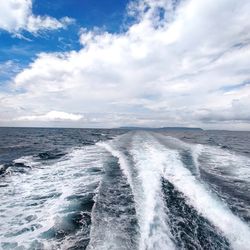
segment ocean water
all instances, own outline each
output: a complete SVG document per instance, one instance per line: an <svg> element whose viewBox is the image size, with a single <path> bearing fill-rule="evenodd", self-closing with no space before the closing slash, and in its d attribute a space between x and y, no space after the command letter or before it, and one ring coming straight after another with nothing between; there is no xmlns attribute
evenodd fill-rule
<svg viewBox="0 0 250 250"><path fill-rule="evenodd" d="M36 128L0 128L0 249L55 249L122 250L201 249L250 249L250 132L211 131L137 131L98 129L58 129Z"/></svg>

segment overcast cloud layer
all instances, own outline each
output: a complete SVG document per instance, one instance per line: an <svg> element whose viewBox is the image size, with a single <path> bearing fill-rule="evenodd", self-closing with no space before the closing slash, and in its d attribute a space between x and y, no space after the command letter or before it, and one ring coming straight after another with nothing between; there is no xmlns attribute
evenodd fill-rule
<svg viewBox="0 0 250 250"><path fill-rule="evenodd" d="M200 126L204 128L235 129L250 130L250 24L249 20L250 8L250 0L185 0L178 3L165 0L145 0L137 2L132 2L128 8L128 15L134 15L136 20L125 33L112 34L96 29L90 32L83 28L79 33L79 41L83 47L78 51L70 51L63 53L42 53L25 69L15 75L9 85L9 90L0 92L0 125L40 126L109 127L128 125L153 126ZM0 26L11 32L16 31L12 23L17 21L20 28L32 31L36 31L45 25L46 20L53 20L62 24L62 21L32 16L28 7L29 14L25 14L26 21L22 22L9 16L4 19L0 12ZM29 18L43 21L35 25L30 24ZM26 5L31 2L23 0Z"/></svg>

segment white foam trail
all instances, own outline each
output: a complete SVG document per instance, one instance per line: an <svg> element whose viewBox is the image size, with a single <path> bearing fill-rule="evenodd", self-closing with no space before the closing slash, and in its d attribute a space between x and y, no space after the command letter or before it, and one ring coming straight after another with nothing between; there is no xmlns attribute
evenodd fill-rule
<svg viewBox="0 0 250 250"><path fill-rule="evenodd" d="M228 177L235 180L240 180L248 183L249 186L250 182L250 160L248 157L239 155L236 154L227 150L224 150L217 147L208 146L204 146L202 152L200 153L204 160L206 160L207 171L214 172L218 175L220 175L220 171L221 172Z"/></svg>
<svg viewBox="0 0 250 250"><path fill-rule="evenodd" d="M161 170L157 168L157 162L153 162L143 156L148 154L150 149L150 145L141 141L139 137L134 137L133 144L131 152L135 163L135 169L133 169L126 156L118 149L116 144L117 140L112 142L99 144L111 153L113 156L118 158L120 166L127 178L132 190L134 196L136 207L136 212L140 229L139 249L143 250L168 249L175 249L175 248L169 228L167 224L167 219L166 212L164 209L164 205L161 188ZM139 174L135 178L132 172L136 170Z"/></svg>
<svg viewBox="0 0 250 250"><path fill-rule="evenodd" d="M200 172L199 161L199 157L202 151L203 147L201 144L198 144L194 145L189 145L191 148L192 155L193 159L196 169L197 176L200 177Z"/></svg>
<svg viewBox="0 0 250 250"><path fill-rule="evenodd" d="M232 213L225 204L224 204L194 177L189 170L185 168L177 151L168 149L156 141L151 141L151 152L150 159L152 162L157 161L160 165L164 166L164 177L169 181L182 193L186 196L188 202L201 214L219 229L227 238L234 249L245 250L243 249L249 250L250 242L250 228L239 218Z"/></svg>
<svg viewBox="0 0 250 250"><path fill-rule="evenodd" d="M100 142L95 145L97 145L103 148L108 151L112 155L118 159L118 162L121 169L124 174L125 175L132 190L133 192L134 188L133 182L132 178L132 175L130 171L129 163L128 163L124 154L118 150L116 150L114 146L111 146L111 144L104 142Z"/></svg>
<svg viewBox="0 0 250 250"><path fill-rule="evenodd" d="M38 162L31 157L23 157L14 161L17 163L23 163L28 166L33 167L25 174L14 173L4 179L5 187L0 189L1 203L0 234L1 242L5 242L9 244L13 244L21 248L30 248L35 240L49 246L47 249L58 247L58 243L50 240L40 238L41 234L47 231L54 226L60 224L63 216L66 216L66 211L71 202L66 198L72 195L83 194L87 185L98 183L101 178L101 173L94 176L89 171L93 167L102 169L102 163L103 159L107 153L95 146L91 146L72 150L73 151L58 161L53 163L49 166ZM69 243L65 242L66 246Z"/></svg>
<svg viewBox="0 0 250 250"><path fill-rule="evenodd" d="M32 156L25 156L21 157L17 159L16 159L12 162L17 163L22 163L31 168L41 165L39 162L35 162Z"/></svg>
<svg viewBox="0 0 250 250"><path fill-rule="evenodd" d="M92 210L92 219L90 237L90 241L87 247L88 250L103 250L112 249L127 250L134 249L136 245L136 236L131 232L137 233L131 228L130 219L136 220L136 216L122 213L129 208L128 202L130 204L129 198L127 205L123 204L124 200L119 199L128 199L124 197L131 194L130 188L133 187L132 178L129 170L127 161L121 152L113 148L112 142L107 143L105 142L100 142L96 144L110 153L110 159L107 160L108 164L104 167L105 174L100 183L99 190L96 196L96 202ZM132 241L131 236L134 237ZM127 183L131 186L128 187ZM117 159L119 164L117 165ZM120 175L122 171L123 175Z"/></svg>
<svg viewBox="0 0 250 250"><path fill-rule="evenodd" d="M162 143L166 146L170 148L178 150L183 149L188 149L192 154L193 160L196 167L197 176L200 177L200 168L202 168L209 172L213 172L219 175L223 172L222 177L226 177L232 180L240 180L245 182L250 183L250 158L242 155L239 155L231 151L224 149L219 148L221 147L215 146L206 145L198 144L191 144L170 136L164 136L155 132L155 137ZM201 160L206 164L200 164L200 158Z"/></svg>
<svg viewBox="0 0 250 250"><path fill-rule="evenodd" d="M161 164L159 164L158 160L151 157L149 157L152 153L151 143L147 141L146 136L140 137L135 136L132 149L131 151L134 159L135 166L138 171L138 177L141 183L141 196L143 197L139 208L140 224L141 237L140 242L140 249L175 249L169 227L167 223L168 220L166 212L162 195L161 176L163 169Z"/></svg>
<svg viewBox="0 0 250 250"><path fill-rule="evenodd" d="M178 151L182 150L186 150L190 152L193 159L193 161L195 168L196 176L199 177L200 177L200 169L199 158L202 152L203 152L204 146L200 144L193 144L187 143L181 140L171 136L165 136L161 134L157 133L152 134L164 145L171 149L177 150Z"/></svg>

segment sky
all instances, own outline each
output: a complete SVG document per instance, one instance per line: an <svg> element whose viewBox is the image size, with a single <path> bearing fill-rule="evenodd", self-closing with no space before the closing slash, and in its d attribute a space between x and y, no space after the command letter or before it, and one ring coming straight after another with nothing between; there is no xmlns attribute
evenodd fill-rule
<svg viewBox="0 0 250 250"><path fill-rule="evenodd" d="M153 127L174 126L200 127L206 129L250 130L250 0L244 0L80 0L9 0L0 2L0 126L79 127L99 127L140 126Z"/></svg>

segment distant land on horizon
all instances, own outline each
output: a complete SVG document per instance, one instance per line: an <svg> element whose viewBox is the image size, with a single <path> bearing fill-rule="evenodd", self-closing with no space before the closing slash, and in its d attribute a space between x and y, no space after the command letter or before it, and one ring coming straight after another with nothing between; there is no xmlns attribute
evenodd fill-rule
<svg viewBox="0 0 250 250"><path fill-rule="evenodd" d="M163 127L157 128L149 127L145 127L129 126L121 126L123 127L119 127L119 129L137 130L158 130L175 131L187 131L185 130L192 131L203 131L203 129L194 127Z"/></svg>
<svg viewBox="0 0 250 250"><path fill-rule="evenodd" d="M117 129L136 130L162 130L179 131L183 131L187 130L192 131L204 131L204 129L196 127L155 127L157 128L152 127L148 127L130 126L110 127L109 128L101 127L66 127L56 126L52 127L44 126L0 126L0 128L16 129L20 128L21 129Z"/></svg>

